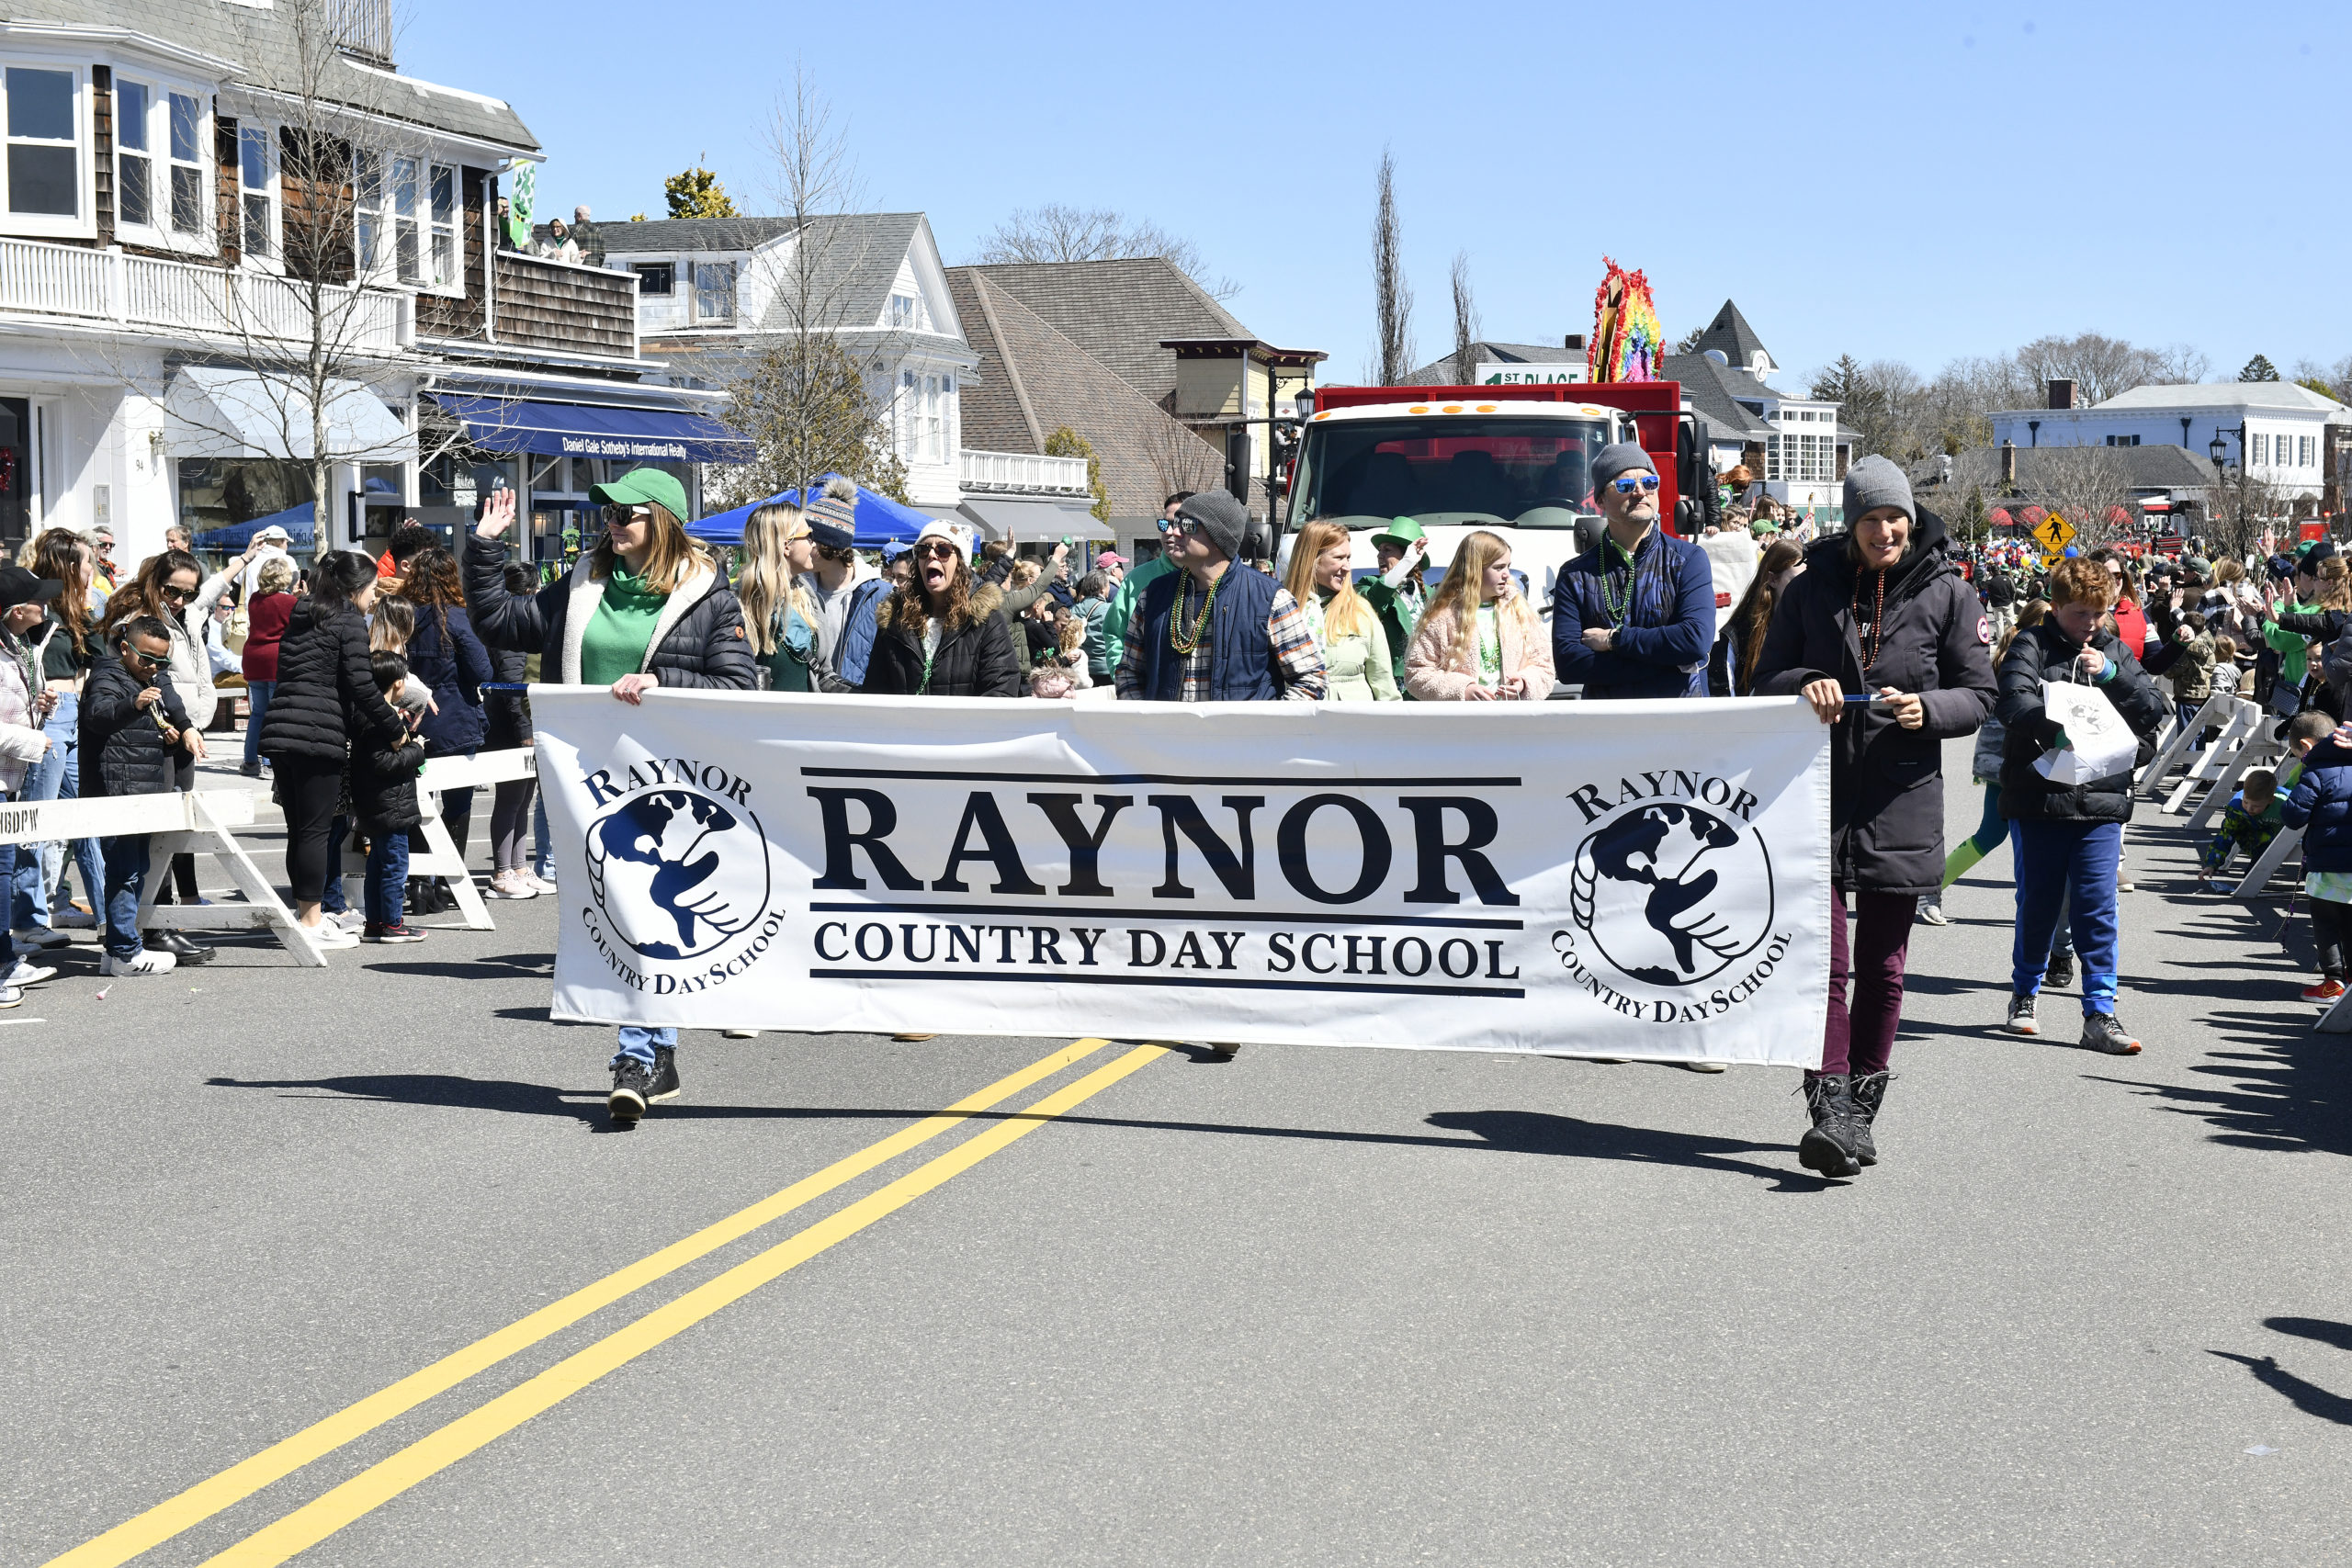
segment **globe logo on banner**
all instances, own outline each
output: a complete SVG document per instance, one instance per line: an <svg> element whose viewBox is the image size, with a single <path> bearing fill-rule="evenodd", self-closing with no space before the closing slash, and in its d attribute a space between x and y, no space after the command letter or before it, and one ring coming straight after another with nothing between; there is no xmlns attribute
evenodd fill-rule
<svg viewBox="0 0 2352 1568"><path fill-rule="evenodd" d="M749 811L691 788L663 787L626 796L589 826L586 846L588 881L593 898L613 931L643 959L678 961L702 957L753 926L765 911L770 888L767 843L760 824Z"/></svg>
<svg viewBox="0 0 2352 1568"><path fill-rule="evenodd" d="M1628 808L1599 824L1577 848L1571 878L1570 917L1600 953L1626 978L1662 987L1686 987L1709 980L1764 942L1773 917L1773 873L1763 840L1745 822L1688 800L1652 800Z"/></svg>

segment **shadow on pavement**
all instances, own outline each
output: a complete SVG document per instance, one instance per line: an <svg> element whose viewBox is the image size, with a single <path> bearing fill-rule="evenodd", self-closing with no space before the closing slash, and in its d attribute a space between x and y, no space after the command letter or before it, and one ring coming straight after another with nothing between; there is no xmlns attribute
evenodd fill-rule
<svg viewBox="0 0 2352 1568"><path fill-rule="evenodd" d="M1776 1192L1816 1192L1840 1186L1797 1168L1774 1168L1733 1156L1754 1153L1793 1154L1793 1146L1592 1122L1541 1111L1437 1112L1425 1119L1430 1127L1471 1133L1479 1140L1408 1134L1079 1116L1036 1118L1024 1111L972 1112L973 1122L1045 1118L1077 1126L1499 1152L1626 1161L1736 1174L1770 1181ZM281 1091L290 1098L336 1099L566 1118L600 1131L607 1125L604 1089L562 1089L551 1086L437 1074L384 1074L289 1080L206 1079L208 1087ZM649 1122L734 1119L797 1121L883 1120L910 1122L939 1112L928 1110L695 1105L690 1098L652 1108Z"/></svg>
<svg viewBox="0 0 2352 1568"><path fill-rule="evenodd" d="M2338 1425L2352 1426L2352 1398L2335 1393L2280 1369L2274 1356L2256 1358L2226 1351L2209 1350L2210 1355L2243 1365L2257 1380L2287 1398L2299 1411Z"/></svg>
<svg viewBox="0 0 2352 1568"><path fill-rule="evenodd" d="M2160 1085L2119 1078L2099 1079L2137 1089L2177 1113L2205 1117L2216 1129L2212 1141L2250 1149L2352 1155L2352 1122L2346 1113L2352 1101L2352 1053L2341 1036L2317 1034L2304 1017L2283 1016L2274 1011L2222 1011L2211 1017L2225 1043L2249 1049L2214 1051L2189 1070L2201 1079L2229 1080L2191 1085Z"/></svg>
<svg viewBox="0 0 2352 1568"><path fill-rule="evenodd" d="M488 955L477 960L443 962L413 962L372 964L368 966L375 973L465 980L545 977L553 972L554 953L524 953L504 955Z"/></svg>

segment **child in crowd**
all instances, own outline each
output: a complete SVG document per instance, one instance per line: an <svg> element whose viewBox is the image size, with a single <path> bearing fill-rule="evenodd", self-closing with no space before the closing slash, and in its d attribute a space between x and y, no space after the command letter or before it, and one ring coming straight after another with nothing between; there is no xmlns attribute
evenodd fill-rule
<svg viewBox="0 0 2352 1568"><path fill-rule="evenodd" d="M2345 994L2346 942L2352 929L2352 748L2346 732L2331 728L2325 738L2303 747L2301 775L2285 805L2281 817L2286 826L2301 829L2306 888L2322 978L2301 993L2304 1001L2331 1004Z"/></svg>
<svg viewBox="0 0 2352 1568"><path fill-rule="evenodd" d="M2169 670L2179 726L2188 728L2211 694L2215 664L2215 647L2205 615L2193 611L2182 615L2172 635L2172 640L2181 650ZM2195 743L2196 750L2203 750L2204 739L2200 733Z"/></svg>
<svg viewBox="0 0 2352 1568"><path fill-rule="evenodd" d="M368 837L362 941L391 943L423 941L424 932L404 922L403 889L410 860L408 834L423 820L415 780L425 761L425 748L414 739L415 716L412 715L410 730L398 744L388 745L372 731L353 749L348 790L353 814ZM371 655L371 671L379 692L395 709L404 708L402 693L409 684L407 662L400 654L379 651Z"/></svg>
<svg viewBox="0 0 2352 1568"><path fill-rule="evenodd" d="M2200 889L2210 887L2214 877L2223 869L2234 850L2244 848L2251 861L2258 859L2282 828L2282 807L2277 792L2277 775L2269 769L2252 769L2243 776L2239 792L2233 795L2224 813L2220 829L2202 854L2197 881Z"/></svg>

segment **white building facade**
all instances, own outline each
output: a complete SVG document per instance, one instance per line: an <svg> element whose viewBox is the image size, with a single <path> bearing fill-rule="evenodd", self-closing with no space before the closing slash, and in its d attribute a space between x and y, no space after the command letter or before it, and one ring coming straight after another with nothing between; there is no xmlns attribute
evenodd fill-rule
<svg viewBox="0 0 2352 1568"><path fill-rule="evenodd" d="M2001 411L1993 414L1994 446L2036 446L2165 445L2182 446L2199 459L2210 459L2213 440L2222 441L2222 460L2295 499L2317 498L2324 489L2327 426L2352 423L2352 408L2290 382L2225 383L2144 386L2085 408Z"/></svg>

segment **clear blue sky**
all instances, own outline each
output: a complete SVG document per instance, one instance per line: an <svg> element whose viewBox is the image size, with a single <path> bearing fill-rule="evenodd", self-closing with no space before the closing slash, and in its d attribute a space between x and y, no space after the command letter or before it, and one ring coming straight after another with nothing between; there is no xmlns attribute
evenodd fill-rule
<svg viewBox="0 0 2352 1568"><path fill-rule="evenodd" d="M1244 285L1230 307L1261 337L1329 352L1327 379L1355 379L1372 344L1368 240L1374 168L1384 142L1393 145L1421 357L1450 347L1447 265L1466 249L1487 336L1543 343L1587 327L1603 252L1649 273L1668 333L1679 335L1735 298L1792 379L1840 353L1904 358L1928 373L1952 355L1996 352L2042 333L2097 330L2146 343L2191 342L2228 376L2257 350L2280 364L2352 355L2344 99L2352 87L2352 6L2335 4L1793 5L1332 4L786 6L711 0L674 7L604 0L412 0L401 53L407 72L511 100L548 150L542 211L589 202L600 220L662 211L662 179L704 155L741 204L758 210L765 173L761 129L796 59L812 68L843 124L873 209L923 209L952 265L1010 209L1053 201L1116 209L1196 239L1214 270Z"/></svg>

